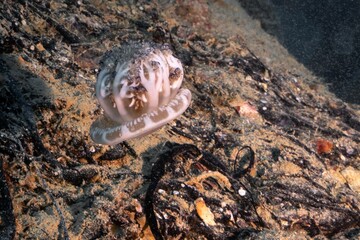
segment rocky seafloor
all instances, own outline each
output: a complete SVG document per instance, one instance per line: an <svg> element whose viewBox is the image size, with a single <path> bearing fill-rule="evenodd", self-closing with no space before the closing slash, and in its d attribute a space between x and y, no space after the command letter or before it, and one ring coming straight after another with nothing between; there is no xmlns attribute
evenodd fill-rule
<svg viewBox="0 0 360 240"><path fill-rule="evenodd" d="M102 1L98 0L76 1L6 1L0 5L0 113L0 239L358 239L360 235L359 217L360 183L360 109L358 105L350 105L338 99L303 66L296 61L276 40L262 31L259 24L248 16L236 1ZM192 103L183 115L152 134L111 146L95 144L89 137L90 124L101 115L101 109L96 99L94 88L101 58L105 52L128 41L144 41L170 44L174 53L183 63L185 74L183 85L192 92Z"/></svg>

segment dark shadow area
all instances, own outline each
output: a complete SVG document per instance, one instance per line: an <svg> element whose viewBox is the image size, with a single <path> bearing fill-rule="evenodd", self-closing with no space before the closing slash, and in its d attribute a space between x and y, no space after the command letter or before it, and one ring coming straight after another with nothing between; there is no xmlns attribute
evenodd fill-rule
<svg viewBox="0 0 360 240"><path fill-rule="evenodd" d="M241 4L253 18L260 20L263 29L277 38L282 45L300 62L322 79L328 85L330 90L343 100L350 103L360 104L360 20L359 16L360 12L360 6L358 1L349 1L335 0L327 1L323 0L319 1L307 0L302 1L292 0L239 0Z"/></svg>
<svg viewBox="0 0 360 240"><path fill-rule="evenodd" d="M0 227L0 235L2 239L13 239L13 238L15 234L15 218L13 212L13 208L9 190L6 182L6 178L3 169L3 160L1 156L0 157L0 216L1 220Z"/></svg>
<svg viewBox="0 0 360 240"><path fill-rule="evenodd" d="M31 156L38 156L47 152L41 141L36 125L36 113L38 109L51 107L51 91L46 85L43 80L23 68L18 64L16 56L4 54L0 56L0 119L0 220L0 239L13 239L15 232L15 217L13 212L12 201L7 181L10 179L8 169L11 163L23 161L28 165L31 161Z"/></svg>
<svg viewBox="0 0 360 240"><path fill-rule="evenodd" d="M17 56L4 54L0 56L0 72L2 73L0 77L0 102L2 103L0 107L0 131L13 136L18 141L18 144L27 145L31 143L34 146L32 154L35 156L46 153L48 152L43 145L37 130L36 121L36 115L40 115L39 109L52 107L51 96L51 91L46 85L43 79L40 78L19 65Z"/></svg>

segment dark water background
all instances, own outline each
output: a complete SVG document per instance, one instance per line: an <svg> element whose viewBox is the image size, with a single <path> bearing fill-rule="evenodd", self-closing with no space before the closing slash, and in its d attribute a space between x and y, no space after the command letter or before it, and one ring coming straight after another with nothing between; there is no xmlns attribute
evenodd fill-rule
<svg viewBox="0 0 360 240"><path fill-rule="evenodd" d="M272 35L274 35L287 50L316 75L321 78L338 97L346 102L360 104L360 0L248 0L239 0L241 4L252 17L259 19L263 28Z"/></svg>

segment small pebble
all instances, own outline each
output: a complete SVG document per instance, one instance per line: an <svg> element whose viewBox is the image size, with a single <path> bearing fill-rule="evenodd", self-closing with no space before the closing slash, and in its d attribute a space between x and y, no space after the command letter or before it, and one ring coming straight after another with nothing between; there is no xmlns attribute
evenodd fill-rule
<svg viewBox="0 0 360 240"><path fill-rule="evenodd" d="M246 190L242 188L241 187L238 191L239 195L241 196L245 196L246 194Z"/></svg>

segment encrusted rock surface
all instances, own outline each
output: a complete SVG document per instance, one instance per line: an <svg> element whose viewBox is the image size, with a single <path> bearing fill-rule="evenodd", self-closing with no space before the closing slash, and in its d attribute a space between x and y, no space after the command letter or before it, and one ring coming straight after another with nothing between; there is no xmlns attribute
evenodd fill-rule
<svg viewBox="0 0 360 240"><path fill-rule="evenodd" d="M236 1L105 1L90 0L86 1L7 1L0 6L0 99L0 234L3 239L280 239L357 239L360 235L359 217L360 183L360 119L359 106L346 104L335 97L302 66L295 61L275 40L263 33L257 24L252 22ZM192 91L193 99L190 107L182 116L150 135L110 147L94 144L89 137L90 124L102 113L94 95L94 87L101 57L105 52L128 41L149 41L171 44L174 54L184 63L185 77L183 85Z"/></svg>

